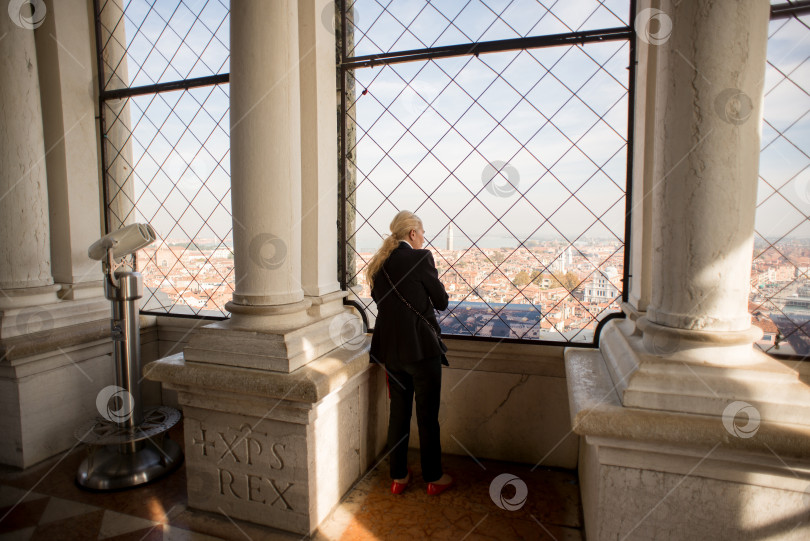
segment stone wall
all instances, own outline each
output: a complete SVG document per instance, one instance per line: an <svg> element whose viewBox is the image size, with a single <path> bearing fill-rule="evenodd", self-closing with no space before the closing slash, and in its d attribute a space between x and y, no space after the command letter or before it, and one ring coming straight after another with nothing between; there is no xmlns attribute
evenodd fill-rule
<svg viewBox="0 0 810 541"><path fill-rule="evenodd" d="M449 366L443 370L441 407L439 417L442 430L442 450L447 453L573 469L577 466L578 438L571 430L563 355L564 347L447 339ZM411 446L418 446L415 412L412 417Z"/></svg>
<svg viewBox="0 0 810 541"><path fill-rule="evenodd" d="M444 368L440 416L443 452L475 457L573 469L577 468L578 438L571 429L562 347L447 339L450 367ZM143 365L159 358L182 352L191 330L203 324L200 320L152 316L142 319L142 335ZM160 403L177 407L176 392L166 389L161 390L160 382L144 380L142 391L145 403L151 405ZM419 447L415 411L412 417L411 447Z"/></svg>

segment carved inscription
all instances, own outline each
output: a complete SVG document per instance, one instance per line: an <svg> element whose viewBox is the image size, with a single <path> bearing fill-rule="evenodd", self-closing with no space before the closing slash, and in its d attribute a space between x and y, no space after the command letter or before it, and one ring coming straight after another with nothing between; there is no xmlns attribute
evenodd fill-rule
<svg viewBox="0 0 810 541"><path fill-rule="evenodd" d="M231 465L258 466L268 466L270 470L283 470L285 466L283 456L285 445L279 442L271 442L267 433L257 432L248 424L243 424L238 428L228 427L223 431L209 431L200 423L199 433L192 436L192 444L199 447L201 456L217 456L217 461L215 466L217 470L219 494L242 501L248 501L288 510L294 510L285 494L294 484L293 482L279 481L270 477L256 474L235 472L227 468Z"/></svg>
<svg viewBox="0 0 810 541"><path fill-rule="evenodd" d="M283 469L284 465L283 461L279 453L278 448L284 449L284 445L278 443L274 443L270 448L275 462L271 462L270 465L271 469L276 469L280 470Z"/></svg>
<svg viewBox="0 0 810 541"><path fill-rule="evenodd" d="M200 430L201 434L201 439L198 440L194 435L192 441L193 445L201 445L201 451L203 456L207 456L207 451L209 447L212 448L214 447L214 442L207 440L206 435L206 430L201 426Z"/></svg>
<svg viewBox="0 0 810 541"><path fill-rule="evenodd" d="M240 500L247 500L272 506L277 505L287 510L294 510L289 502L285 499L284 494L295 484L291 482L279 482L273 479L246 473L233 473L223 468L217 468L219 476L219 493Z"/></svg>

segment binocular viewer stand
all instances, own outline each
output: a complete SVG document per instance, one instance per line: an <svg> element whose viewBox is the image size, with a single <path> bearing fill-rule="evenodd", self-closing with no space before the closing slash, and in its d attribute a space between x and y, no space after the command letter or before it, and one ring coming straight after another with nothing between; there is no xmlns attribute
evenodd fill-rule
<svg viewBox="0 0 810 541"><path fill-rule="evenodd" d="M112 303L112 333L116 374L116 385L107 387L99 393L96 403L100 416L90 420L76 429L74 435L80 442L89 444L89 453L78 469L76 480L79 486L87 489L103 491L133 487L150 482L174 470L182 461L183 455L179 445L168 437L167 431L180 420L180 411L163 405L143 412L141 398L140 334L138 302L144 292L140 272L113 270L112 257L109 253L105 267L105 295Z"/></svg>

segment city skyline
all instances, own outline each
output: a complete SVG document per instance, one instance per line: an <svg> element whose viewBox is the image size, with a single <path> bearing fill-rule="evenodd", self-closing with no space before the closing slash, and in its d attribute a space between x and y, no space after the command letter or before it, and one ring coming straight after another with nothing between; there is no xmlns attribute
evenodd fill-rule
<svg viewBox="0 0 810 541"><path fill-rule="evenodd" d="M348 231L354 250L364 254L377 250L396 210L408 209L423 217L429 247L472 257L478 252L523 250L537 245L572 243L577 254L592 244L623 244L628 201L626 193L629 43L619 41L485 54L354 70L355 85L348 112L357 130L351 170L356 173L356 185L347 204L350 215L356 212L356 231ZM232 280L230 194L229 84L130 98L135 219L152 223L158 234L158 248L179 247L175 261L164 270L192 265L180 253L203 257L224 267L207 278L226 284ZM810 240L810 116L796 117L796 107L810 106L801 67L806 60L797 44L804 35L800 22L790 19L772 22L764 87L764 120L761 132L760 179L753 246L752 283L758 283L760 297L790 276L793 284L804 280L804 248ZM439 2L392 4L387 11L373 1L354 2L355 55L627 25L628 1L591 2L592 15L581 5L555 5L552 13L518 1L497 14L478 1L465 6ZM153 5L135 0L128 4L125 28L129 72L116 74L133 86L229 71L227 2L221 2L199 16L205 29L190 19L164 33L165 22L186 8L175 1ZM154 44L177 53L170 57L152 53ZM215 304L222 313L227 294L220 292ZM451 240L445 235L451 223L455 232ZM186 278L175 277L182 293ZM177 36L192 36L187 44Z"/></svg>

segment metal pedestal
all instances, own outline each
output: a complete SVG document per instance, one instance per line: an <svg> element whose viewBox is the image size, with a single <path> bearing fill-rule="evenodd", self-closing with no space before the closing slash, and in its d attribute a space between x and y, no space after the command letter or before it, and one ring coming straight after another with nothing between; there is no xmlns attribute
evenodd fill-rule
<svg viewBox="0 0 810 541"><path fill-rule="evenodd" d="M137 300L142 297L142 278L138 272L116 271L112 277L109 273L105 282L105 294L112 303L112 332L116 370L116 385L107 387L100 392L97 401L100 417L93 419L76 429L74 435L79 441L91 445L88 456L80 465L76 479L79 486L92 490L114 490L132 487L147 483L169 473L181 464L183 457L180 447L168 437L167 431L179 421L180 413L175 409L163 406L143 412L140 393L140 336Z"/></svg>
<svg viewBox="0 0 810 541"><path fill-rule="evenodd" d="M89 455L82 463L77 474L77 482L80 486L93 490L114 490L131 487L150 482L171 471L182 463L183 456L179 445L168 437L167 430L179 421L180 413L175 409L162 406L145 412L143 422L132 431L120 428L104 419L94 419L77 428L75 435L80 441L90 444Z"/></svg>

